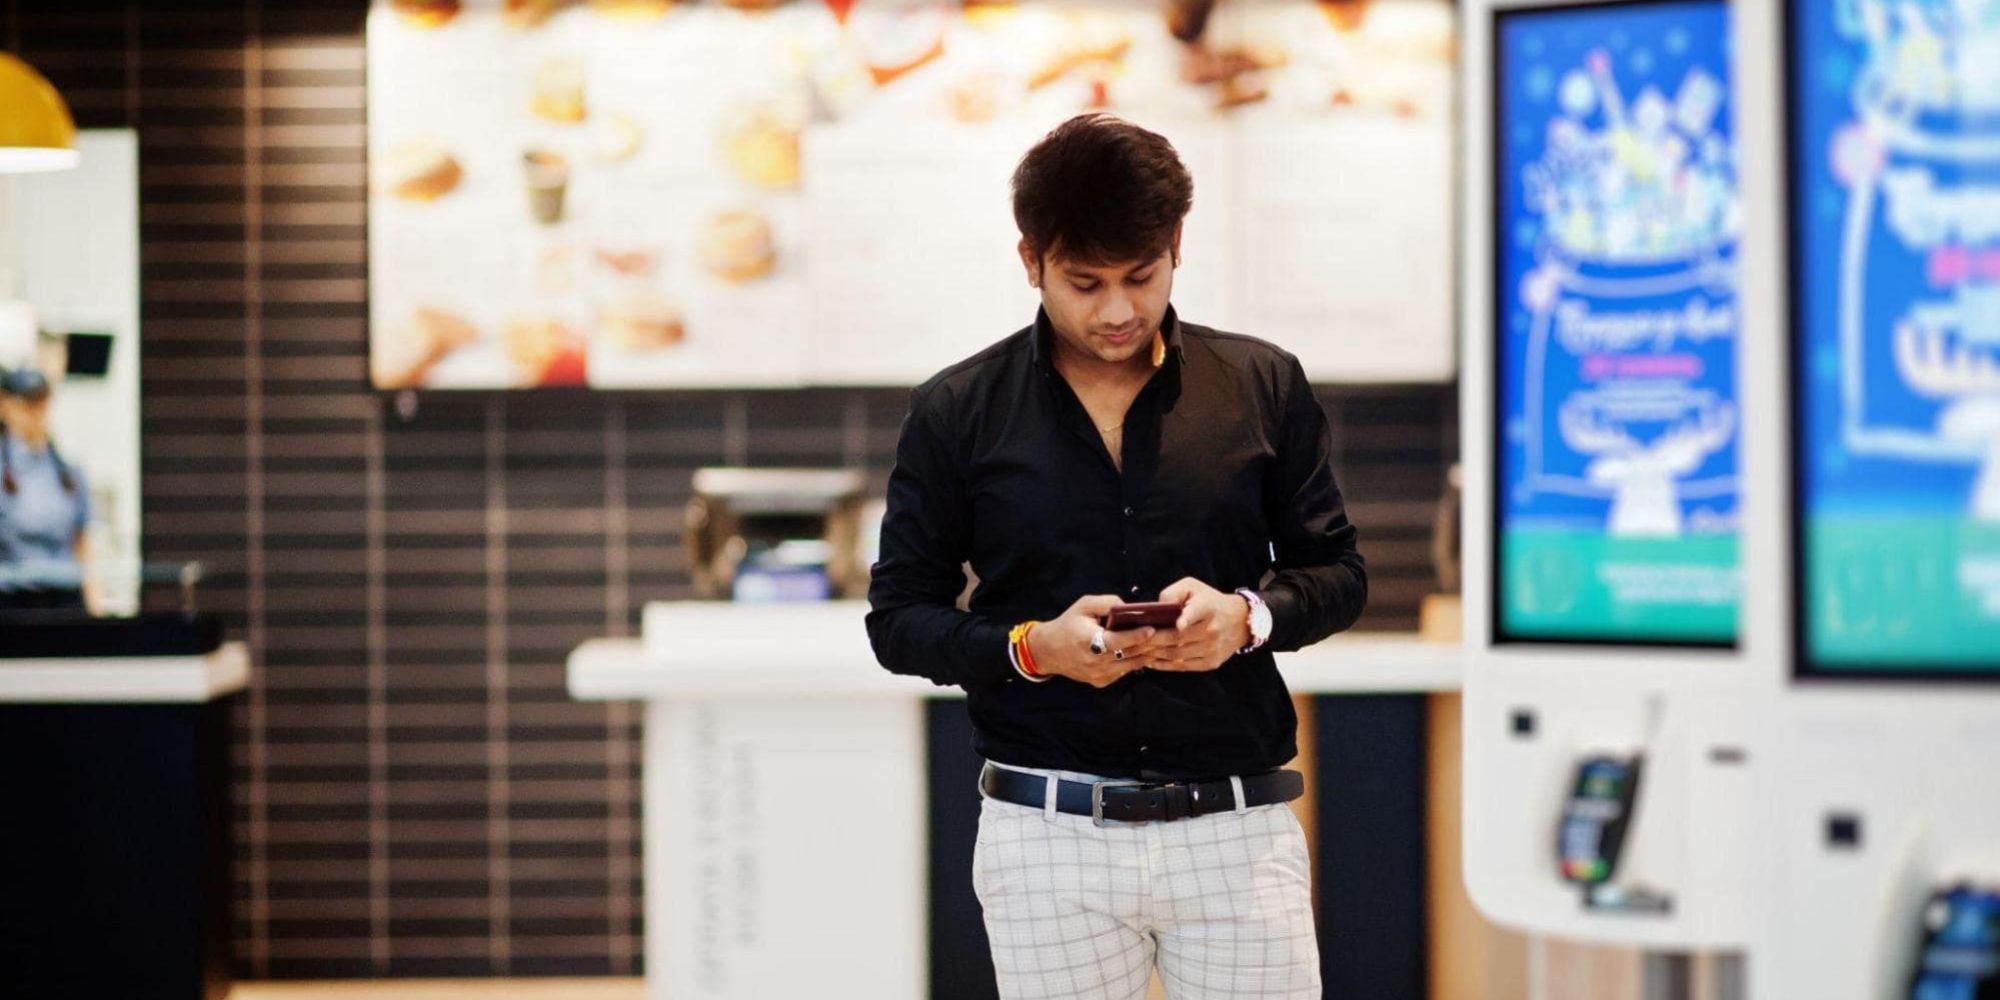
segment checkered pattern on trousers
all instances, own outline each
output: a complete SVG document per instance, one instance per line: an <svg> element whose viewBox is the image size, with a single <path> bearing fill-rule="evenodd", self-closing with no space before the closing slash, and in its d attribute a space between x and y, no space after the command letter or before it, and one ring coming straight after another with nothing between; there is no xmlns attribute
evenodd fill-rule
<svg viewBox="0 0 2000 1000"><path fill-rule="evenodd" d="M973 886L982 905L1001 997L1011 1000L1141 1000L1156 962L1171 1000L1319 999L1321 984L1311 898L1309 859L1303 833L1288 805L1271 805L1171 822L1095 825L1091 819L984 798L973 862ZM1095 778L1039 770L1078 781Z"/></svg>

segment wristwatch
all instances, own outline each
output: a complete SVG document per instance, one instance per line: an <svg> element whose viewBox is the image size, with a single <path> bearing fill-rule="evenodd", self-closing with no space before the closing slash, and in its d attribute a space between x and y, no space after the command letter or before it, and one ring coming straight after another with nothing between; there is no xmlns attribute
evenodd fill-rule
<svg viewBox="0 0 2000 1000"><path fill-rule="evenodd" d="M1251 637L1249 644L1237 652L1240 654L1250 653L1260 648L1269 641L1273 624L1272 614L1268 606L1256 591L1243 587L1233 592L1245 600L1249 607L1248 623Z"/></svg>

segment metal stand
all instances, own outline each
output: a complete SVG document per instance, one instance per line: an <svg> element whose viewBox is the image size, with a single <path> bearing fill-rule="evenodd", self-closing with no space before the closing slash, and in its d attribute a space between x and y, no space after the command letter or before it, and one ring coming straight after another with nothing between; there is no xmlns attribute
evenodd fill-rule
<svg viewBox="0 0 2000 1000"><path fill-rule="evenodd" d="M1685 953L1646 952L1642 960L1642 983L1641 994L1644 1000L1693 1000L1693 981L1691 957Z"/></svg>
<svg viewBox="0 0 2000 1000"><path fill-rule="evenodd" d="M1689 953L1648 952L1643 955L1641 975L1641 994L1644 1000L1744 1000L1746 993L1745 963L1741 952L1712 953L1705 964L1707 974L1703 991L1696 992L1696 964Z"/></svg>

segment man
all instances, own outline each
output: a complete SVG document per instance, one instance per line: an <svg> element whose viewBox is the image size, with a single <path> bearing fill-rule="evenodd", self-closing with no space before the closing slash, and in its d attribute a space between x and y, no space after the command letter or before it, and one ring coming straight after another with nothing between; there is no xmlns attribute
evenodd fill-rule
<svg viewBox="0 0 2000 1000"><path fill-rule="evenodd" d="M989 761L973 872L1003 997L1142 998L1155 964L1174 999L1320 996L1306 845L1288 805L1303 789L1297 773L1276 769L1295 756L1296 717L1271 653L1306 646L1354 623L1366 599L1365 569L1328 462L1329 425L1296 358L1264 342L1180 321L1168 304L1193 183L1165 138L1110 116L1086 115L1059 126L1025 156L1012 179L1022 264L1043 302L1035 323L917 387L898 447L867 624L876 655L891 670L965 688L978 751ZM1172 626L1105 633L1099 618L1121 603L1157 600L1180 605ZM965 611L955 607L968 562L979 582Z"/></svg>

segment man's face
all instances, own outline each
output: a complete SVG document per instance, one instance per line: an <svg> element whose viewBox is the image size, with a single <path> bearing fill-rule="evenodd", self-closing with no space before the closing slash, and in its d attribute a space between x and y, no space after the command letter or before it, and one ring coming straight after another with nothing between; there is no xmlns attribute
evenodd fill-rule
<svg viewBox="0 0 2000 1000"><path fill-rule="evenodd" d="M1152 259L1108 264L1086 264L1065 259L1057 254L1045 254L1039 263L1024 247L1023 256L1031 282L1038 283L1044 307L1057 337L1074 352L1111 364L1123 363L1150 350L1168 307L1173 281L1174 250L1168 249Z"/></svg>

